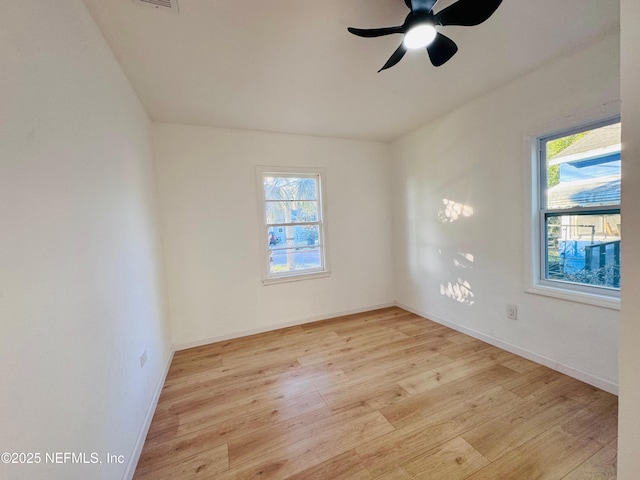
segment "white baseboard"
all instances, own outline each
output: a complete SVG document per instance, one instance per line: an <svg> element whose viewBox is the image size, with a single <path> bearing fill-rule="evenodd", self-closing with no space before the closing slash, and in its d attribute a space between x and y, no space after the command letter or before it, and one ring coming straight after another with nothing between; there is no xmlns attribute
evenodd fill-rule
<svg viewBox="0 0 640 480"><path fill-rule="evenodd" d="M383 308L395 306L395 302L388 302L390 303L379 304L345 311L335 312L329 314L301 319L267 326L255 329L237 332L231 334L213 337L201 340L183 343L174 345L176 351L178 351L201 346L228 340L266 332L314 322L338 317L348 315L366 312Z"/></svg>
<svg viewBox="0 0 640 480"><path fill-rule="evenodd" d="M562 364L542 355L527 350L499 339L454 323L442 318L418 310L403 304L396 302L398 307L435 322L443 325L504 350L532 361L562 373L599 388L615 395L618 395L618 385L612 382L594 375L592 375L570 366Z"/></svg>
<svg viewBox="0 0 640 480"><path fill-rule="evenodd" d="M133 477L152 421L162 390L164 386L175 351L173 344L170 349L169 355L163 372L159 379L148 409L141 429L139 433L132 452L129 456L128 464L122 480L131 480Z"/></svg>

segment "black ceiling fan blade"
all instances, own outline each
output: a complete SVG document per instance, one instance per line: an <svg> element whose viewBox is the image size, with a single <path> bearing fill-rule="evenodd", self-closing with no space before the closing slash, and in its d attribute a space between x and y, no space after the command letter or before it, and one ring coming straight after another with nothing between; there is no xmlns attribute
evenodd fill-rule
<svg viewBox="0 0 640 480"><path fill-rule="evenodd" d="M400 45L387 61L383 67L378 71L378 73L395 65L402 59L405 54L407 49L402 42Z"/></svg>
<svg viewBox="0 0 640 480"><path fill-rule="evenodd" d="M419 12L430 12L433 8L437 0L411 0L409 1L405 0L405 1L414 13Z"/></svg>
<svg viewBox="0 0 640 480"><path fill-rule="evenodd" d="M389 27L369 29L363 29L348 27L348 31L353 34L358 36L367 38L376 37L387 35L400 33L404 33L404 30L402 26L396 26L394 27Z"/></svg>
<svg viewBox="0 0 640 480"><path fill-rule="evenodd" d="M438 33L434 41L426 47L428 53L432 64L437 67L441 66L453 57L457 53L458 49L457 45L449 38L444 35Z"/></svg>
<svg viewBox="0 0 640 480"><path fill-rule="evenodd" d="M495 12L502 2L502 0L458 0L457 2L444 9L436 14L436 23L445 26L449 25L468 26L474 26L484 22Z"/></svg>

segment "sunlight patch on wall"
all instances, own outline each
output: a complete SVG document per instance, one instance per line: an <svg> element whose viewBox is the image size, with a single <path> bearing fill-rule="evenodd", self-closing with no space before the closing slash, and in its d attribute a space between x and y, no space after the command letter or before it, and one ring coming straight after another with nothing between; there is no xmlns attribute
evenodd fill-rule
<svg viewBox="0 0 640 480"><path fill-rule="evenodd" d="M469 253L459 252L459 255L469 262L473 263L475 258L473 254Z"/></svg>
<svg viewBox="0 0 640 480"><path fill-rule="evenodd" d="M470 269L473 267L470 264L474 262L474 255L469 253L458 252L458 254L461 258L461 260L454 258L452 263L459 268Z"/></svg>
<svg viewBox="0 0 640 480"><path fill-rule="evenodd" d="M469 281L458 276L457 280L440 284L440 294L454 300L459 303L469 305L473 305L475 301L473 292ZM468 252L464 252L458 251L452 260L453 265L458 269L462 269L469 270L473 269L473 263L475 259L474 255Z"/></svg>
<svg viewBox="0 0 640 480"><path fill-rule="evenodd" d="M440 290L441 295L445 296L463 304L472 305L474 304L474 295L472 291L470 283L462 278L458 278L455 282L448 282L446 285L441 283Z"/></svg>
<svg viewBox="0 0 640 480"><path fill-rule="evenodd" d="M473 215L474 211L473 207L447 199L442 199L443 206L438 213L438 220L444 223L453 223L461 217L469 217Z"/></svg>

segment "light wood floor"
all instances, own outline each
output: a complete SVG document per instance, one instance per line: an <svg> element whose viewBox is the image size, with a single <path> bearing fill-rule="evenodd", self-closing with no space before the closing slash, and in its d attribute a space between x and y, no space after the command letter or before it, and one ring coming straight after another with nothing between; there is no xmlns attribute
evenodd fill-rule
<svg viewBox="0 0 640 480"><path fill-rule="evenodd" d="M281 330L176 352L134 478L138 480L189 479L285 479L308 480L420 479L579 480L616 478L617 397L395 307Z"/></svg>

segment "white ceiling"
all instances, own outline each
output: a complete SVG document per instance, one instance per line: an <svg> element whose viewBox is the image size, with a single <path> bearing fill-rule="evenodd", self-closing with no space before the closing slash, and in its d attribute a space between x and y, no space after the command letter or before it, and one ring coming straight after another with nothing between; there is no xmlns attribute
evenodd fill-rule
<svg viewBox="0 0 640 480"><path fill-rule="evenodd" d="M490 20L476 27L438 27L460 46L456 56L440 68L432 67L424 50L409 52L396 67L376 73L400 43L401 35L367 39L348 34L347 26L366 28L401 25L408 10L403 0L178 0L180 11L175 14L141 6L130 0L84 0L152 119L156 121L300 134L391 141L432 119L559 56L577 50L619 29L619 0L505 0ZM454 0L440 0L435 11L451 4Z"/></svg>

